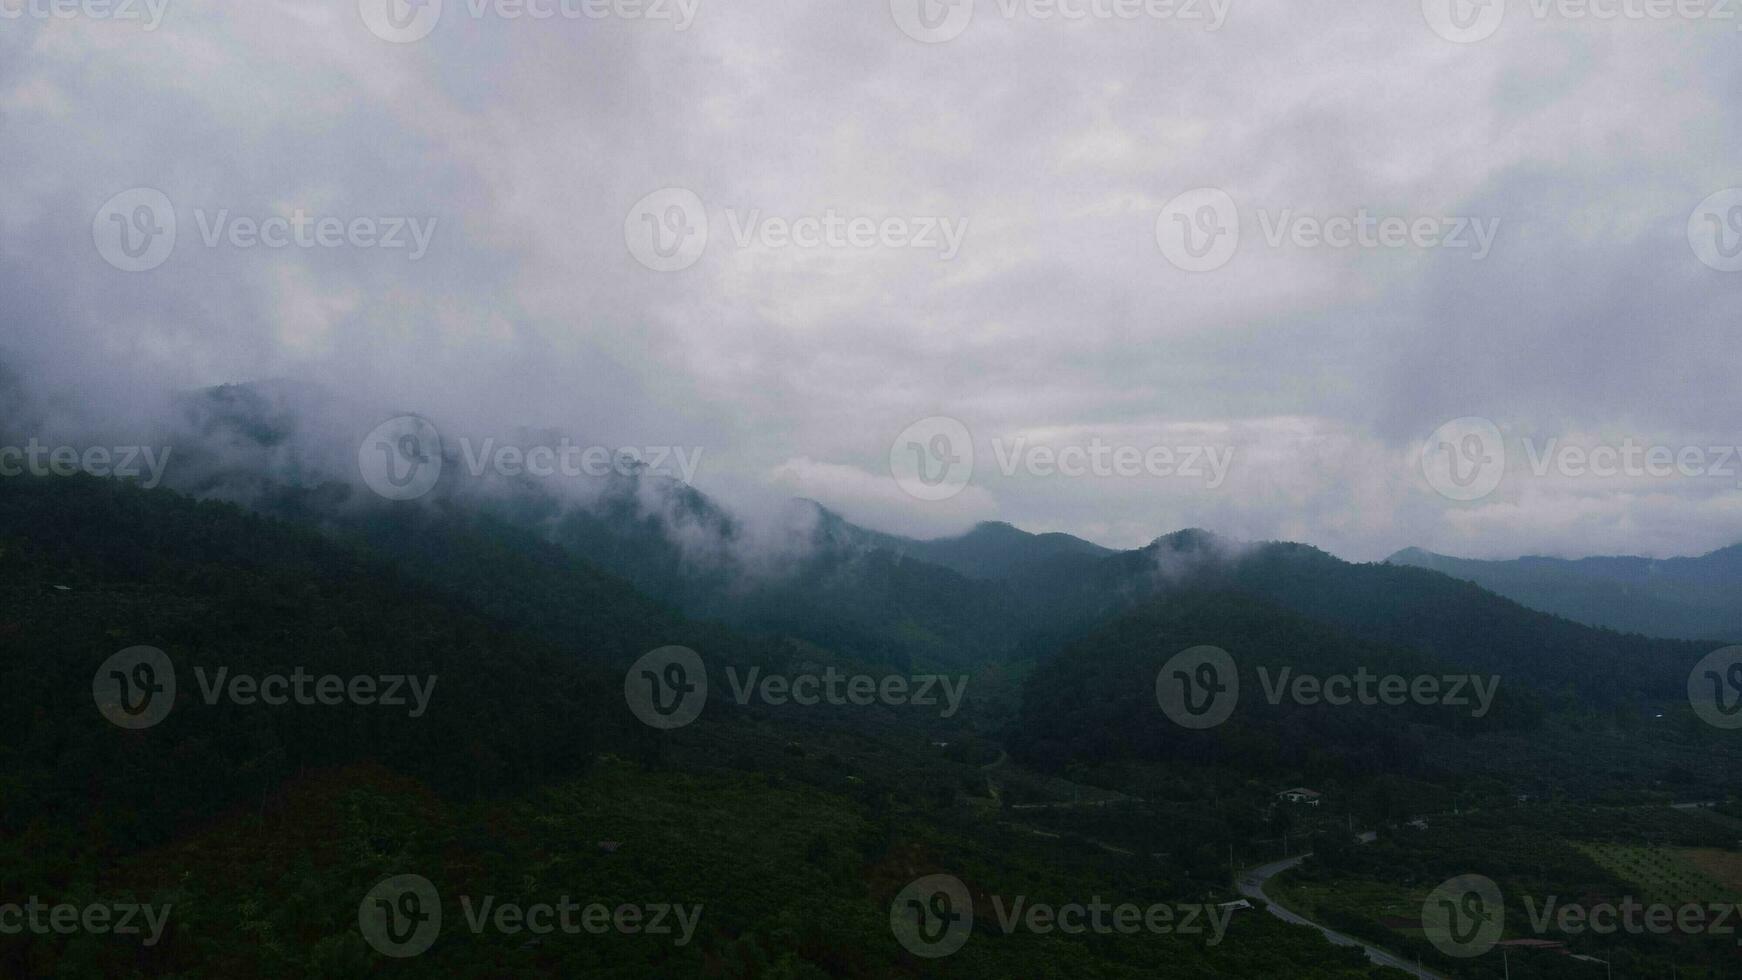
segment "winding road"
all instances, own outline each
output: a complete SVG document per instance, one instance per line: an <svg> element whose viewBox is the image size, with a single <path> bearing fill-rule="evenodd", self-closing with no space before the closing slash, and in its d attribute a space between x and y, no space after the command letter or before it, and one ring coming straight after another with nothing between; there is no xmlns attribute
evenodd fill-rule
<svg viewBox="0 0 1742 980"><path fill-rule="evenodd" d="M1335 945L1360 947L1374 964L1395 968L1423 980L1448 980L1442 975L1406 962L1390 953L1311 921L1271 901L1264 892L1264 884L1274 876L1299 865L1307 855L1302 855L1250 869L1242 873L1236 883L1240 894L1257 905L1268 908L1271 913L1284 921L1317 929Z"/></svg>

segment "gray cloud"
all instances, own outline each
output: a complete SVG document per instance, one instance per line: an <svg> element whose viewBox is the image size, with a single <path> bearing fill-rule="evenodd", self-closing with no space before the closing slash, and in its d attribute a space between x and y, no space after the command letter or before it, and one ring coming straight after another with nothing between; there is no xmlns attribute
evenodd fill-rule
<svg viewBox="0 0 1742 980"><path fill-rule="evenodd" d="M1711 192L1742 184L1735 23L1536 23L1519 7L1491 40L1456 46L1431 33L1416 4L1236 2L1219 32L1181 23L1003 20L986 0L961 38L927 46L902 35L884 4L704 3L687 31L639 20L474 20L453 0L427 40L394 46L369 34L354 2L173 2L156 32L116 23L0 21L0 290L4 356L54 411L31 426L103 427L162 413L168 390L253 378L307 378L368 405L420 410L482 431L550 424L604 443L707 446L700 486L750 510L797 493L894 532L941 533L988 517L1129 546L1190 524L1249 539L1296 538L1357 558L1412 544L1468 555L1698 552L1742 539L1735 480L1536 478L1519 462L1489 499L1459 504L1433 493L1416 463L1422 441L1448 418L1487 415L1511 436L1705 445L1736 441L1739 280L1699 264L1685 237L1689 213ZM1003 475L993 463L993 439L1179 446L1188 433L1235 453L1228 481ZM1265 242L1259 214L1333 215L1498 218L1493 254L1479 262L1452 250L1305 249ZM267 217L300 209L319 215L437 219L427 257L378 250L206 247L195 213ZM791 219L826 213L967 221L965 246L950 262L922 249L739 247L729 225L749 213ZM975 435L978 464L970 490L941 505L911 500L887 475L891 440L911 422L936 414L960 418ZM112 194L143 185L174 201L180 226L176 252L157 270L129 275L107 266L92 244L92 217ZM1243 245L1225 268L1186 274L1155 245L1156 215L1177 193L1221 187L1241 206ZM709 247L690 269L658 274L635 261L623 239L630 208L651 190L689 187L709 210Z"/></svg>

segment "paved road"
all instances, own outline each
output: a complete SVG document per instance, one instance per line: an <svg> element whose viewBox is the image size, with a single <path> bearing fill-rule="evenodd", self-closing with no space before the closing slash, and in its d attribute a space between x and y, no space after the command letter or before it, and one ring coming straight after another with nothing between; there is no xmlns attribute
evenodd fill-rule
<svg viewBox="0 0 1742 980"><path fill-rule="evenodd" d="M1288 922L1307 926L1320 930L1334 945L1362 947L1370 961L1380 965L1396 968L1424 980L1447 980L1444 976L1433 971L1422 969L1391 954L1302 917L1270 901L1264 891L1264 884L1277 874L1297 866L1304 859L1303 855L1248 870L1241 875L1237 882L1238 889L1242 895L1261 907L1267 906L1272 914Z"/></svg>

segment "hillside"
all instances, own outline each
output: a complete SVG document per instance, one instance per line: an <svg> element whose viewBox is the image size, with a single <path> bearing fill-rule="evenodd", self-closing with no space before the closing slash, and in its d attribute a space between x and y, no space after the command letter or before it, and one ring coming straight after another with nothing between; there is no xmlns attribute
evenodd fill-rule
<svg viewBox="0 0 1742 980"><path fill-rule="evenodd" d="M166 930L145 947L92 935L13 937L0 946L0 971L12 975L400 975L787 978L928 976L930 971L889 933L890 902L908 881L932 872L958 875L984 905L983 926L951 964L951 976L1242 977L1280 972L1331 980L1369 976L1358 956L1263 915L1240 916L1221 945L1154 933L1111 944L1059 933L996 933L989 896L1100 894L1149 903L1221 900L1224 886L1192 860L1132 864L1092 843L1015 826L986 794L985 756L961 758L922 721L883 707L861 712L784 711L722 702L691 727L661 734L632 720L623 698L623 653L682 639L700 644L712 676L733 649L783 672L807 662L851 666L825 650L765 645L691 623L548 544L492 522L414 510L315 531L230 506L83 478L0 480L0 715L21 722L0 729L0 891L52 901L118 896L172 909ZM465 900L680 904L701 909L683 943L647 936L537 938L467 925ZM301 670L316 675L425 676L430 696L418 714L358 703L281 705L203 694L211 670L258 677ZM359 902L379 881L410 872L436 882L447 918L431 950L401 963L372 950L358 928ZM178 681L168 714L146 730L120 730L92 705L93 669L132 643L162 648ZM1047 785L1012 769L1001 780Z"/></svg>
<svg viewBox="0 0 1742 980"><path fill-rule="evenodd" d="M1504 561L1455 558L1414 548L1402 550L1386 559L1389 564L1430 569L1458 579L1470 581L1524 605L1588 624L1631 633L1722 643L1742 640L1742 544L1698 556L1657 560L1639 557L1597 557L1578 559L1527 557Z"/></svg>

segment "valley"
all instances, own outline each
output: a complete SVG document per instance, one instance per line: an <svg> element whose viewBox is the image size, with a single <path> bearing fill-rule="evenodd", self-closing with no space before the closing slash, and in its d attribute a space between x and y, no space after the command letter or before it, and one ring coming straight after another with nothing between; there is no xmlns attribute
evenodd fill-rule
<svg viewBox="0 0 1742 980"><path fill-rule="evenodd" d="M951 881L973 926L949 960L951 976L1156 975L1357 977L1422 961L1425 976L1488 977L1493 957L1451 958L1424 937L1423 898L1442 877L1486 872L1509 892L1728 896L1742 835L1719 827L1727 808L1672 809L1686 799L1727 801L1742 769L1742 746L1698 721L1680 684L1704 647L1593 630L1421 569L1351 564L1297 544L1242 544L1187 530L1130 553L990 524L957 539L914 541L875 534L801 503L783 570L743 572L732 519L700 494L611 476L600 505L574 510L529 485L507 496L381 507L336 484L280 485L250 509L87 478L0 481L0 557L10 610L0 627L8 717L34 719L4 743L7 887L41 894L133 894L179 908L161 943L131 952L90 939L5 946L16 970L85 964L175 972L241 928L261 941L225 953L234 973L361 973L385 966L345 915L379 877L419 869L455 926L486 897L512 927L535 908L701 908L688 937L572 933L444 926L428 955L452 975L485 975L504 962L529 975L930 976L925 946L884 921L914 881ZM133 643L161 648L182 685L168 721L123 740L89 704L88 666ZM425 676L427 713L253 700L204 679L215 669L228 677ZM999 929L994 909L1221 907L1245 897L1257 908L1231 911L1225 935L1061 930L1024 914ZM651 728L622 694L651 650L688 649L707 678L691 721ZM1180 677L1219 676L1199 706L1233 695L1221 723L1187 728L1156 703L1169 661L1197 649L1217 654ZM1675 961L1684 976L1721 976L1725 958L1694 936L1608 953L1642 971ZM1507 952L1515 976L1576 976L1577 957ZM677 520L720 536L713 560L699 563L675 551ZM285 880L296 881L294 902L270 901Z"/></svg>

